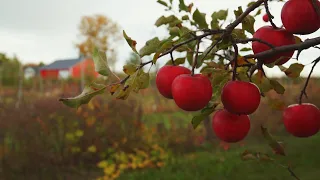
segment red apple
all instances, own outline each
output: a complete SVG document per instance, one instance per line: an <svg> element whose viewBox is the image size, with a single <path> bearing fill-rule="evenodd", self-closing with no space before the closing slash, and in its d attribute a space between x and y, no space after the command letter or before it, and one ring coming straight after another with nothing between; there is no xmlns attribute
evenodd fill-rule
<svg viewBox="0 0 320 180"><path fill-rule="evenodd" d="M205 107L211 99L212 95L212 88L210 80L206 76L199 74L194 75L188 74L183 74L175 78L172 84L172 92L173 98L178 107L186 111L196 111L201 109Z"/></svg>
<svg viewBox="0 0 320 180"><path fill-rule="evenodd" d="M294 104L289 106L284 110L283 115L283 122L285 127L288 132L294 136L299 137L309 137L314 135L319 131L320 127L320 112L318 108L314 105L309 103L304 103L300 104Z"/></svg>
<svg viewBox="0 0 320 180"><path fill-rule="evenodd" d="M163 96L169 99L171 99L173 98L171 89L173 80L178 76L182 74L191 74L191 72L188 68L180 66L166 65L159 69L159 70L156 77L156 84L159 91Z"/></svg>
<svg viewBox="0 0 320 180"><path fill-rule="evenodd" d="M248 115L236 115L229 112L224 109L222 110L218 110L214 115L212 121L212 127L217 137L222 140L229 143L233 143L238 142L244 139L247 135L250 129L250 120Z"/></svg>
<svg viewBox="0 0 320 180"><path fill-rule="evenodd" d="M269 20L268 14L265 14L263 17L263 21L268 22Z"/></svg>
<svg viewBox="0 0 320 180"><path fill-rule="evenodd" d="M254 33L253 38L257 38L265 41L271 44L276 47L295 44L295 39L292 33L290 33L284 29L283 28L277 29L275 29L271 26L264 26L260 28ZM263 60L265 64L269 64L275 62L280 58L282 58L275 64L280 65L281 65L287 62L292 56L294 52L295 51L289 51L287 52L279 53L276 55L266 58L260 60ZM252 49L254 53L255 54L272 49L268 45L255 41L252 44Z"/></svg>
<svg viewBox="0 0 320 180"><path fill-rule="evenodd" d="M221 99L225 109L231 113L241 115L247 115L251 114L256 111L259 106L261 97L259 88L254 84L250 82L236 81L228 81L230 82L226 83L222 90Z"/></svg>
<svg viewBox="0 0 320 180"><path fill-rule="evenodd" d="M298 34L303 35L310 34L316 31L320 28L320 18L317 14L314 7L313 6L311 0L290 0L286 2L282 8L281 14L281 18L283 25L287 31L288 31L294 34ZM317 5L320 9L320 3L318 0Z"/></svg>

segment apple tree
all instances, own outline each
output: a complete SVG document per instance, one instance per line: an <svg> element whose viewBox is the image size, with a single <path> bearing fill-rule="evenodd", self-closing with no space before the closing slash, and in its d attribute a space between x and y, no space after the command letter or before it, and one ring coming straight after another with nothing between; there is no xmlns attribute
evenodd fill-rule
<svg viewBox="0 0 320 180"><path fill-rule="evenodd" d="M320 36L302 41L297 35L312 34L320 28L320 2L316 0L289 0L283 3L278 0L273 0L282 5L281 18L283 26L277 26L273 21L273 17L268 5L270 0L258 0L250 2L246 7L240 6L232 11L225 9L213 12L209 15L200 11L193 3L187 5L183 0L179 0L177 8L172 0L157 0L171 15L159 17L155 22L155 26L167 28L167 37L162 39L155 37L147 41L141 49L136 49L137 42L123 30L123 36L132 50L139 58L140 63L124 65L123 70L127 74L125 78L107 85L93 83L87 86L81 94L75 97L59 99L66 105L75 108L87 103L96 95L104 93L106 88L115 98L125 100L132 93L148 87L150 78L149 71L145 71L143 67L155 65L165 57L171 59L157 71L156 84L159 92L164 98L173 99L177 106L186 111L196 111L200 112L190 121L195 129L205 118L212 114L212 128L217 137L226 142L232 143L240 141L246 137L250 129L250 119L249 115L256 111L259 106L261 98L264 98L266 93L272 90L284 95L285 89L278 81L268 78L265 73L265 68L279 68L289 78L298 78L305 65L299 62L300 53L310 48L320 49ZM320 60L320 56L312 62L312 68L298 99L297 104L293 104L283 109L283 123L287 131L294 136L301 138L315 135L320 130L320 110L313 104L303 103L303 97L307 97L306 88L314 68ZM96 71L105 76L113 74L109 69L105 52L95 47L93 54ZM265 127L261 126L262 133L274 151L278 155L285 155L285 151L279 142L273 138ZM258 159L263 157L272 161L275 160L266 154L245 151L242 155L242 159ZM262 19L269 24L256 29L254 27L257 18L264 12ZM285 166L294 178L299 179L289 167ZM289 61L297 61L288 67L282 65ZM145 61L145 57L152 56L151 60ZM293 57L295 51L297 55Z"/></svg>

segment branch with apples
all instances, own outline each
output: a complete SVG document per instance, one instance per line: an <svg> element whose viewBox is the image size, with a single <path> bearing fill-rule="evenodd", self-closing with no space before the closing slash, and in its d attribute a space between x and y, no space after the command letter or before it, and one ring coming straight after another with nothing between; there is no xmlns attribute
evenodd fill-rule
<svg viewBox="0 0 320 180"><path fill-rule="evenodd" d="M235 19L229 24L225 25L229 16L229 10L222 10L211 13L211 23L207 22L206 14L193 7L193 3L186 5L183 0L179 0L178 14L172 1L157 0L157 2L165 7L165 10L179 15L160 16L155 23L157 27L166 26L168 33L168 37L161 40L157 37L148 40L142 48L138 51L136 47L137 42L130 37L123 30L123 35L131 49L140 57L140 64L124 64L123 71L127 76L123 79L107 85L93 83L87 86L80 95L72 98L61 98L60 101L69 106L76 108L87 103L96 95L103 93L106 89L118 99L127 99L131 92L137 92L148 87L150 79L149 73L152 66L157 63L160 58L170 55L170 60L157 72L156 84L160 94L169 99L173 99L177 106L186 111L199 111L198 115L194 116L191 122L195 129L201 123L204 118L214 113L212 120L212 128L217 137L223 141L233 143L243 140L247 135L250 129L250 115L256 111L260 104L261 96L265 96L268 91L273 90L280 94L284 94L285 89L278 81L267 78L264 68L279 68L290 78L298 78L305 65L298 62L291 64L289 68L282 65L294 58L293 54L297 50L297 61L301 52L310 48L319 48L320 36L302 41L297 35L305 35L315 33L320 27L320 2L316 0L290 0L284 3L281 13L282 26L278 27L273 21L273 16L269 7L270 0L259 0L249 3L244 11L240 5L234 12ZM320 58L313 61L313 66L299 97L299 102L283 109L283 123L287 131L294 136L302 138L313 136L320 130L320 111L314 104L302 103L302 97L307 95L306 89L312 73ZM92 54L97 72L104 76L117 76L109 70L105 52L96 48ZM275 152L281 155L285 155L283 147L270 135L266 129L262 128L262 132ZM264 10L266 14L262 18L265 22L271 24L259 28L255 31L254 26L256 19ZM143 61L144 57L151 57L150 61ZM143 67L150 65L149 69L146 73ZM289 172L298 179L289 167ZM200 73L196 73L195 69L200 69ZM250 51L254 54L243 54Z"/></svg>

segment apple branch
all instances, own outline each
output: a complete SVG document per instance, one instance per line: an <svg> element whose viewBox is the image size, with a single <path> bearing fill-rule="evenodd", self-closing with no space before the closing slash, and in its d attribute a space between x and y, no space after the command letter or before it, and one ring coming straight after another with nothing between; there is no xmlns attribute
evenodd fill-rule
<svg viewBox="0 0 320 180"><path fill-rule="evenodd" d="M302 104L302 99L304 94L307 98L307 96L306 89L308 85L310 79L314 69L317 64L317 62L318 64L320 60L320 56L315 60L312 62L314 63L308 76L305 84L301 92L299 99L299 104Z"/></svg>
<svg viewBox="0 0 320 180"><path fill-rule="evenodd" d="M272 15L269 9L268 2L268 0L264 0L264 4L266 12L269 18L269 21L274 29L279 29L275 24L273 21L274 16Z"/></svg>
<svg viewBox="0 0 320 180"><path fill-rule="evenodd" d="M295 50L304 50L309 48L320 44L320 37L316 37L316 38L309 39L301 43L292 45L280 46L273 49L268 50L263 52L252 55L247 55L243 57L247 58L266 58L282 52L285 52Z"/></svg>

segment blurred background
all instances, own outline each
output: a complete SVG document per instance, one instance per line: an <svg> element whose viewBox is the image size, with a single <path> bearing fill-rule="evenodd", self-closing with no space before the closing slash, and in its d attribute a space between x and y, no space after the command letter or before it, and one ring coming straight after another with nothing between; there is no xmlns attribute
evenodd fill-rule
<svg viewBox="0 0 320 180"><path fill-rule="evenodd" d="M320 134L306 139L294 138L286 132L281 120L281 108L296 102L311 67L310 63L319 55L319 50L308 50L300 55L300 63L306 65L301 77L289 80L285 74L276 68L267 70L267 76L277 79L286 89L285 94L280 96L274 91L267 92L268 98L263 99L258 111L251 115L251 129L247 138L238 143L230 144L220 141L213 132L211 126L211 117L206 118L195 131L190 123L194 113L181 111L172 100L167 100L159 94L155 85L155 76L157 71L166 61L159 60L156 66L152 67L150 87L137 94L131 94L127 100L118 100L106 93L95 98L87 105L82 106L76 110L65 106L57 100L62 97L72 97L81 93L84 85L93 81L102 82L108 80L95 73L91 55L93 47L97 46L107 52L109 67L120 77L125 77L121 67L126 63L139 63L139 59L134 55L122 36L122 30L126 31L130 36L138 42L137 49L141 48L147 40L155 36L166 37L168 31L164 28L157 28L154 24L158 17L169 14L156 1L144 0L129 1L93 0L46 1L36 0L25 1L19 0L2 0L0 8L0 167L0 179L7 180L52 180L58 179L68 180L113 179L133 180L137 179L182 180L195 179L204 180L215 179L224 180L243 179L247 180L266 179L294 179L286 169L275 165L271 162L241 161L241 154L246 150L274 154L262 136L260 126L264 125L284 145L287 156L278 158L279 162L291 165L297 175L303 180L319 178L320 158ZM251 1L239 0L235 3L231 0L219 1L199 0L189 1L185 0L186 5L193 1L195 6L208 13L222 9L229 9L230 13L239 6L245 6ZM320 107L320 66L315 69L307 89L308 97L304 102L310 102ZM276 24L281 24L280 13L282 3L272 2L270 8L274 16ZM262 20L263 13L256 21L256 28L266 24ZM299 37L303 39L319 36L320 31L311 35ZM294 60L283 65L288 67ZM150 56L143 60L151 60Z"/></svg>

